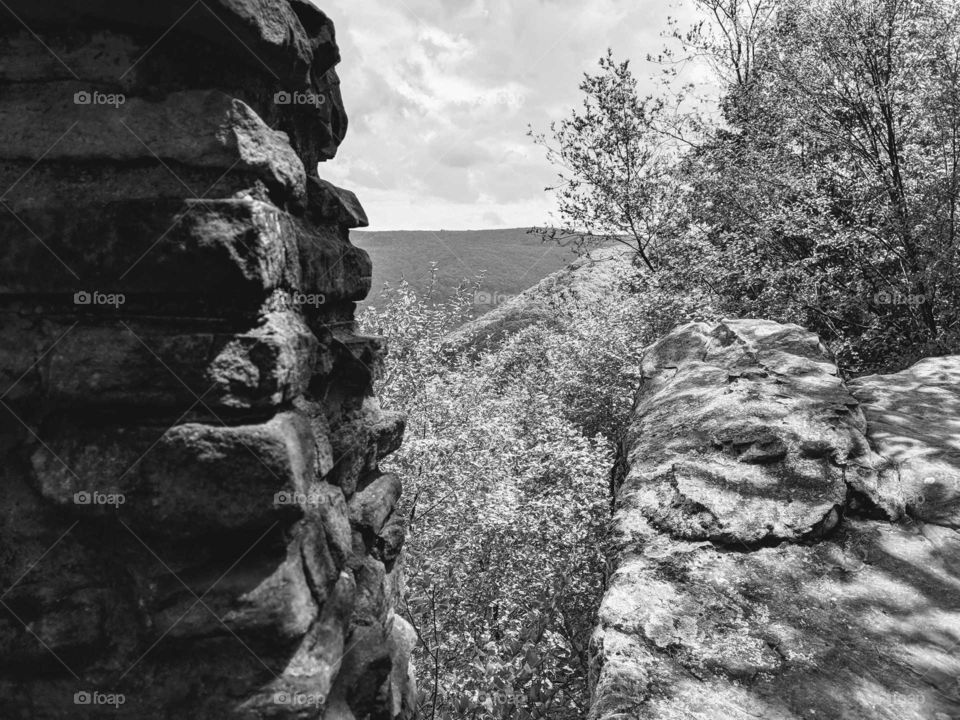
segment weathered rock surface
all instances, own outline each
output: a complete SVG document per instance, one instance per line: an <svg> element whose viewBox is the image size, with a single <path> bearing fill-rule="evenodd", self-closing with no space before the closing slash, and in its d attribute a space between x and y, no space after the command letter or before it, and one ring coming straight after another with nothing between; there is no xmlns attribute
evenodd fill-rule
<svg viewBox="0 0 960 720"><path fill-rule="evenodd" d="M348 190L343 189L321 179L311 179L309 188L311 208L321 220L334 222L340 226L349 229L354 228L367 227L369 223L366 214L354 193Z"/></svg>
<svg viewBox="0 0 960 720"><path fill-rule="evenodd" d="M943 720L960 715L960 535L951 527L896 512L883 498L910 490L897 479L881 479L893 454L881 424L870 426L884 411L919 412L920 399L901 396L912 383L941 380L929 397L955 397L949 378L960 359L934 359L894 377L867 378L845 387L818 339L801 328L762 321L742 320L680 327L647 350L633 420L623 444L615 480L617 495L613 572L592 644L593 719L767 718L777 720L808 718ZM956 407L938 401L943 414L938 424L932 402L926 404L927 421L940 431L926 436L916 424L912 456L944 461L956 444Z"/></svg>
<svg viewBox="0 0 960 720"><path fill-rule="evenodd" d="M313 226L265 201L248 199L206 200L192 199L172 202L137 201L79 208L61 203L59 207L15 209L8 206L6 215L0 215L0 229L6 241L0 252L0 292L11 294L59 294L63 305L73 305L75 292L121 293L132 303L153 296L200 298L211 306L207 311L236 312L238 303L245 303L246 313L255 312L273 291L318 296L315 305L360 300L369 292L371 268L368 253L351 245L337 226Z"/></svg>
<svg viewBox="0 0 960 720"><path fill-rule="evenodd" d="M0 101L0 126L4 131L0 145L0 160L32 159L43 156L52 161L90 162L106 158L121 164L153 160L203 168L214 168L224 173L235 169L252 173L281 195L302 203L306 195L306 175L303 163L291 146L287 134L273 130L245 103L218 90L172 93L159 102L132 97L119 104L78 104L78 95L71 87L48 83L40 85L14 85Z"/></svg>
<svg viewBox="0 0 960 720"><path fill-rule="evenodd" d="M339 56L332 22L308 0L214 0L205 3L116 0L11 0L0 8L0 646L0 719L246 720L312 718L389 720L412 717L416 703L411 628L394 612L402 576L403 520L393 511L402 490L398 478L381 473L378 462L400 445L405 419L381 411L371 391L385 350L382 339L357 336L353 310L370 289L370 257L349 242L348 229L367 222L357 197L314 176L318 162L333 157L347 127L335 71Z"/></svg>
<svg viewBox="0 0 960 720"><path fill-rule="evenodd" d="M860 401L868 423L868 437L873 448L882 458L879 463L881 481L877 502L894 513L953 528L960 528L960 356L928 358L901 372L891 375L861 377L849 383L852 393Z"/></svg>
<svg viewBox="0 0 960 720"><path fill-rule="evenodd" d="M620 492L621 498L641 510L649 522L673 537L739 545L800 539L831 531L846 498L845 466L860 459L866 449L863 418L815 335L796 327L761 321L726 321L714 326L694 323L672 333L647 350L642 367L644 379L627 442L633 447L626 458L631 470Z"/></svg>
<svg viewBox="0 0 960 720"><path fill-rule="evenodd" d="M334 67L340 59L332 21L309 0L216 0L198 3L181 0L157 3L122 0L10 0L0 21L3 32L0 38L0 83L65 83L71 99L75 93L123 94L127 100L140 97L153 101L167 92L217 88L250 106L270 127L287 134L306 168L333 157L346 132L347 123ZM62 118L48 124L53 128L63 124Z"/></svg>

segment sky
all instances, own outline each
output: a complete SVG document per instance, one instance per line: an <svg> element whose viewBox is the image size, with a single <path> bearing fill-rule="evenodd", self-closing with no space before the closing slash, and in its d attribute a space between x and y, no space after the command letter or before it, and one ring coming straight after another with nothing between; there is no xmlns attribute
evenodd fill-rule
<svg viewBox="0 0 960 720"><path fill-rule="evenodd" d="M549 222L554 206L552 195L544 190L557 177L541 149L526 135L530 126L541 133L580 103L579 84L585 71L593 71L609 46L618 59L632 59L635 74L651 89L658 68L645 60L663 47L668 14L686 23L692 19L691 0L679 0L672 6L657 0L314 0L335 22L342 58L338 71L350 126L337 158L320 166L324 178L357 193L371 220L371 230L459 230L534 226Z"/></svg>

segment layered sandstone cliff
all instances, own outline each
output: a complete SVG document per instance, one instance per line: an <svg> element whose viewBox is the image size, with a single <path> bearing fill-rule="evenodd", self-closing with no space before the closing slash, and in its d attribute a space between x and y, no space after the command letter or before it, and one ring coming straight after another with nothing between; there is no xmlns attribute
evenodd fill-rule
<svg viewBox="0 0 960 720"><path fill-rule="evenodd" d="M348 241L348 229L366 223L356 198L319 178L316 164L333 156L348 126L334 68L340 59L331 20L308 0L70 0L7 0L0 9L0 525L0 718L393 718L411 715L411 630L395 613L404 525L393 511L401 484L377 467L403 436L403 418L381 412L371 392L384 346L354 332L354 304L369 292L370 258Z"/></svg>

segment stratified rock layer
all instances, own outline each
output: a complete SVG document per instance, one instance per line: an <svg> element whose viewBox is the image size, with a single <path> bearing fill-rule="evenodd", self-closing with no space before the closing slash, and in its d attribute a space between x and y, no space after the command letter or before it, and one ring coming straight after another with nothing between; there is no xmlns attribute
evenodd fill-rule
<svg viewBox="0 0 960 720"><path fill-rule="evenodd" d="M957 478L956 378L960 358L930 360L900 375L862 379L847 389L816 336L796 326L753 320L682 326L647 350L643 365L644 377L616 472L616 553L610 586L603 601L592 645L593 719L733 719L798 720L802 718L943 720L960 714L960 537L950 522L932 524L949 515L942 503L912 514L913 472L923 475L936 463L940 487ZM896 418L912 443L898 460L889 425ZM924 434L920 417L936 432ZM896 461L901 476L890 475Z"/></svg>
<svg viewBox="0 0 960 720"><path fill-rule="evenodd" d="M379 339L355 335L354 304L370 290L369 256L349 242L348 229L367 224L357 197L314 176L318 162L333 157L347 127L334 68L339 59L332 22L307 0L232 0L144 2L129 0L9 0L0 10L0 658L0 718L46 719L405 718L413 713L412 629L393 612L401 581L403 522L394 511L401 483L377 467L402 439L404 418L381 412L371 390L385 348Z"/></svg>

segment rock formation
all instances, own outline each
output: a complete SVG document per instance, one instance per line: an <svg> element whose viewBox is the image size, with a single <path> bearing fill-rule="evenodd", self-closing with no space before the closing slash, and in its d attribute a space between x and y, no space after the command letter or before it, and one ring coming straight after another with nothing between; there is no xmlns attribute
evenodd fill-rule
<svg viewBox="0 0 960 720"><path fill-rule="evenodd" d="M592 643L592 719L681 718L796 720L807 718L946 720L960 715L960 538L956 530L956 500L960 486L960 357L930 359L898 375L864 378L845 386L817 337L797 326L743 320L682 326L649 348L643 362L643 380L615 475L617 495L614 571Z"/></svg>
<svg viewBox="0 0 960 720"><path fill-rule="evenodd" d="M960 361L955 357L930 357L894 375L862 377L848 383L852 393L861 403L866 419L871 446L879 455L877 480L883 493L877 499L893 517L913 517L925 522L957 529L960 525L960 387Z"/></svg>
<svg viewBox="0 0 960 720"><path fill-rule="evenodd" d="M0 718L52 718L393 718L410 716L414 691L409 660L413 631L393 611L400 583L403 522L394 512L400 481L378 471L378 462L398 446L403 418L381 412L371 393L384 345L354 332L354 304L370 290L370 258L348 241L348 229L366 224L356 197L316 176L317 164L334 156L347 125L334 67L340 60L331 20L308 0L6 0L0 8L0 505Z"/></svg>

